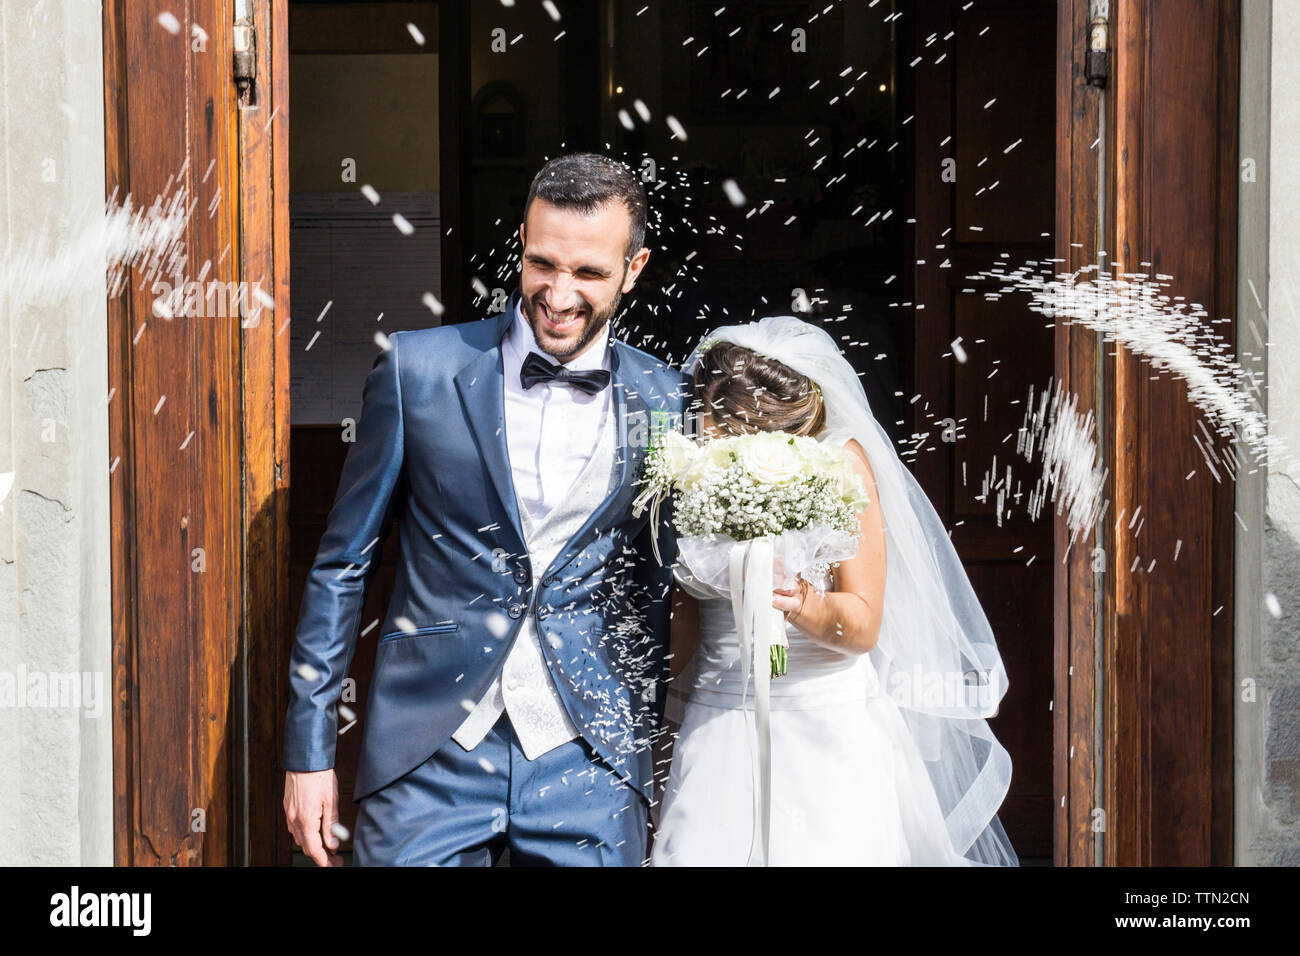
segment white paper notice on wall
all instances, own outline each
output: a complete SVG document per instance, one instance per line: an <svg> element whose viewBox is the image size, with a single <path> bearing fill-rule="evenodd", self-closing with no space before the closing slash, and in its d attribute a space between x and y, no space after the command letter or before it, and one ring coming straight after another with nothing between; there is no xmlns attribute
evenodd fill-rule
<svg viewBox="0 0 1300 956"><path fill-rule="evenodd" d="M441 323L423 300L428 292L441 299L441 233L439 193L385 192L376 206L358 192L315 192L290 195L291 292L290 424L340 424L346 419L359 420L364 383L379 349L374 334L431 327ZM410 231L395 224L394 215L400 214Z"/></svg>

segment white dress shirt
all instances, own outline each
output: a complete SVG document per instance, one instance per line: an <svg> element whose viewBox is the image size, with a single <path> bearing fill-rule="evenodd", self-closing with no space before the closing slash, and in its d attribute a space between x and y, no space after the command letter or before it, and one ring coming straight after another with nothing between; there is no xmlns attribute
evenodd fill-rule
<svg viewBox="0 0 1300 956"><path fill-rule="evenodd" d="M591 395L563 383L543 382L524 390L519 375L525 356L533 350L549 362L577 370L611 368L607 331L580 356L560 364L540 349L519 305L502 347L507 446L517 502L528 513L522 516L526 538L535 524L542 524L574 484L607 436L603 430L611 425L612 386ZM500 673L452 737L466 750L473 750L505 711L529 761L580 735L560 700L539 644L532 614L528 615ZM536 566L541 558L548 564L553 554L532 554L535 576L543 574L545 566ZM589 511L600 503L592 500Z"/></svg>
<svg viewBox="0 0 1300 956"><path fill-rule="evenodd" d="M535 519L543 518L572 485L595 448L601 427L610 410L612 387L607 387L591 396L570 385L548 382L524 390L520 382L520 369L529 351L536 352L547 361L575 371L610 369L608 329L583 354L561 364L540 349L520 304L516 306L515 317L503 347L507 445L517 497Z"/></svg>

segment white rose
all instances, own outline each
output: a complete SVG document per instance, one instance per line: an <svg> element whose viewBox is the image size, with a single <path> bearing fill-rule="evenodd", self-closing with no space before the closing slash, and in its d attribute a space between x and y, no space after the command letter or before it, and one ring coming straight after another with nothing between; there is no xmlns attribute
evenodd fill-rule
<svg viewBox="0 0 1300 956"><path fill-rule="evenodd" d="M702 446L702 458L718 468L727 468L731 462L731 454L738 450L738 443L741 439L736 436L727 436L714 439Z"/></svg>
<svg viewBox="0 0 1300 956"><path fill-rule="evenodd" d="M700 448L678 431L667 431L661 435L661 445L659 451L670 474L675 478L683 473L687 468L692 460L697 457Z"/></svg>
<svg viewBox="0 0 1300 956"><path fill-rule="evenodd" d="M795 445L809 470L819 473L834 469L840 458L839 451L829 447L825 444L808 436L795 436Z"/></svg>
<svg viewBox="0 0 1300 956"><path fill-rule="evenodd" d="M685 491L693 490L701 483L711 480L720 472L726 469L731 463L730 454L736 440L732 437L719 437L694 446L693 453L676 477L677 486Z"/></svg>
<svg viewBox="0 0 1300 956"><path fill-rule="evenodd" d="M781 433L759 433L748 437L737 449L738 457L748 473L758 481L770 484L784 484L796 478L804 467L804 457L801 452L790 440L791 436Z"/></svg>
<svg viewBox="0 0 1300 956"><path fill-rule="evenodd" d="M677 478L677 486L684 491L694 490L698 485L711 479L719 470L717 466L712 463L706 455L699 455L690 461Z"/></svg>

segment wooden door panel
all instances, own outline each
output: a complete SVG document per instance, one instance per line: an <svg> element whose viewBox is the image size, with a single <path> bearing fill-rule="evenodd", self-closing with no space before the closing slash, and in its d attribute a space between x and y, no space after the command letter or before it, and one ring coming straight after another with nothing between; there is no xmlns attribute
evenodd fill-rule
<svg viewBox="0 0 1300 956"><path fill-rule="evenodd" d="M960 336L967 361L953 364L953 407L965 416L951 475L954 521L983 516L995 519L999 500L997 484L1007 490L1002 511L1025 515L1030 492L1041 475L1041 448L1036 451L1032 463L1017 451L1018 439L1031 396L1035 405L1050 381L1055 335L1045 320L1027 309L1028 296L1008 296L992 302L976 294L958 295L952 302L954 340ZM1007 489L1008 467L1012 476ZM1009 558L1015 544L1005 552Z"/></svg>
<svg viewBox="0 0 1300 956"><path fill-rule="evenodd" d="M985 244L1043 242L1053 226L1054 140L1050 133L1054 107L1055 44L1054 39L1054 5L1049 2L980 3L955 14L953 90L956 170L954 236L957 242Z"/></svg>
<svg viewBox="0 0 1300 956"><path fill-rule="evenodd" d="M1114 592L1103 653L1106 708L1106 863L1118 865L1225 865L1232 861L1233 795L1233 594L1235 530L1233 482L1211 474L1194 439L1205 414L1189 400L1186 382L1153 371L1145 357L1119 348L1113 367L1113 440L1115 533L1108 545ZM1112 6L1115 67L1112 103L1114 239L1110 246L1117 271L1172 275L1170 294L1206 306L1199 333L1219 339L1211 348L1230 352L1235 338L1239 4L1230 0L1121 0ZM1145 520L1140 535L1119 521L1141 507Z"/></svg>
<svg viewBox="0 0 1300 956"><path fill-rule="evenodd" d="M1052 384L1054 332L1019 296L986 297L997 286L971 277L996 265L1013 267L1052 255L1054 118L1055 6L1043 0L1011 0L975 6L952 1L918 4L916 97L915 298L913 432L927 434L916 457L916 476L943 517L991 624L1008 672L1009 689L992 727L1013 758L1013 778L1000 817L1021 857L1046 860L1052 853L1052 695L1053 529L1050 508L1037 522L1028 518L1028 496L1042 469L1016 452L1031 386L1035 397ZM1010 489L998 517L998 486L1011 466ZM957 361L951 344L959 338L967 361ZM956 441L943 438L955 425Z"/></svg>
<svg viewBox="0 0 1300 956"><path fill-rule="evenodd" d="M1020 855L1033 858L1050 857L1052 845L1052 738L1050 732L1053 648L1050 625L1053 606L1053 570L1048 552L1028 567L1021 563L968 563L970 580L1003 651L1009 688L996 716L989 721L990 728L1013 757L1012 787L999 815ZM1050 622L1045 630L1042 621Z"/></svg>
<svg viewBox="0 0 1300 956"><path fill-rule="evenodd" d="M182 196L183 207L192 209L183 236L184 262L150 274L133 266L124 294L109 300L109 401L113 590L114 858L118 865L219 865L233 862L235 813L231 773L237 704L232 693L240 630L240 584L243 572L238 319L226 316L161 318L154 313L155 280L235 282L241 278L229 245L236 233L236 134L229 31L213 28L203 51L191 46L192 29L230 22L228 0L190 0L172 5L179 39L161 27L156 5L135 0L108 0L103 4L107 195L140 209Z"/></svg>

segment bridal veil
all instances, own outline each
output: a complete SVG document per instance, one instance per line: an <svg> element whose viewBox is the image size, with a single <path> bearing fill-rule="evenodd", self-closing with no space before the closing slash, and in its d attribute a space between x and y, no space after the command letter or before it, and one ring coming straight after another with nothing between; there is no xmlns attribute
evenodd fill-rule
<svg viewBox="0 0 1300 956"><path fill-rule="evenodd" d="M869 653L882 687L897 703L930 775L954 847L973 864L1018 866L1018 859L996 814L1009 789L1011 758L987 726L1007 688L1006 674L991 627L937 512L873 415L859 377L826 330L792 316L770 316L751 323L721 327L711 332L689 356L683 371L692 374L702 352L716 341L726 340L776 360L808 377L820 387L826 407L826 429L843 429L859 442L872 467L885 526L887 564L883 619L877 646Z"/></svg>

